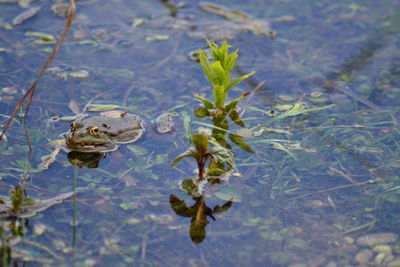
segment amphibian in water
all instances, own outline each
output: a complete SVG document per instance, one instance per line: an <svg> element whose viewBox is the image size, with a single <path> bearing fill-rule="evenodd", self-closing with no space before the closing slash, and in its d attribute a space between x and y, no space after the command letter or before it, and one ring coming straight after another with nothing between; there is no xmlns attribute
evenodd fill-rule
<svg viewBox="0 0 400 267"><path fill-rule="evenodd" d="M64 135L67 147L72 151L87 152L105 152L117 150L119 144L124 144L137 141L142 135L144 131L143 122L137 115L122 114L118 117L95 116L84 120L72 122L70 131Z"/></svg>

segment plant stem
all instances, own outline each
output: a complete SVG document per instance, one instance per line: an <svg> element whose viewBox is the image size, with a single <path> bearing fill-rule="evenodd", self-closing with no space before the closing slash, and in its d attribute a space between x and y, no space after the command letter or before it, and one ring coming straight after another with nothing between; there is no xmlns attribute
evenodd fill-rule
<svg viewBox="0 0 400 267"><path fill-rule="evenodd" d="M198 180L204 180L205 176L204 178L205 168L206 158L203 159L203 158L198 161L198 167L199 175Z"/></svg>

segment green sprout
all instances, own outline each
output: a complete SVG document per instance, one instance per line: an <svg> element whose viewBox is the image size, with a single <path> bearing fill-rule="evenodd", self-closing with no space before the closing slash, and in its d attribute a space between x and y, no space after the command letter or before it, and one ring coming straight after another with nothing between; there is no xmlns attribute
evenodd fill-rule
<svg viewBox="0 0 400 267"><path fill-rule="evenodd" d="M214 103L197 95L196 97L201 101L207 109L211 109L215 108L220 109L234 108L239 101L244 97L233 101L225 106L226 97L231 88L255 73L253 72L242 76L232 81L231 80L231 70L235 67L238 56L238 49L231 53L228 52L230 47L225 40L220 47L216 43L206 40L212 52L214 59L213 63L210 62L205 52L200 48L198 52L201 66L207 78L213 86L214 99Z"/></svg>

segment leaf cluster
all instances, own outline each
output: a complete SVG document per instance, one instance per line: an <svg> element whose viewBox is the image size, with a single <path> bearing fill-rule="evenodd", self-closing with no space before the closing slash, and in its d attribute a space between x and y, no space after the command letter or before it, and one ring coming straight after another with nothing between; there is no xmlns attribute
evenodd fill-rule
<svg viewBox="0 0 400 267"><path fill-rule="evenodd" d="M234 162L233 153L228 149L217 144L213 144L210 148L210 142L208 136L202 133L203 134L198 134L192 135L192 146L188 148L185 152L179 155L171 161L170 167L174 166L182 159L186 157L191 157L195 159L197 163L199 171L199 180L203 180L205 175L205 167L207 160L210 160L222 164L227 164L229 169L232 169L234 166Z"/></svg>
<svg viewBox="0 0 400 267"><path fill-rule="evenodd" d="M198 50L200 64L207 78L213 86L214 103L198 95L196 96L203 104L206 109L224 109L229 107L233 108L244 96L232 102L225 106L226 97L230 89L256 72L252 72L242 76L232 81L231 78L231 70L235 67L238 56L238 49L231 53L228 52L230 47L225 40L220 47L216 43L206 40L212 52L213 58L213 63L209 60L205 51L201 49Z"/></svg>

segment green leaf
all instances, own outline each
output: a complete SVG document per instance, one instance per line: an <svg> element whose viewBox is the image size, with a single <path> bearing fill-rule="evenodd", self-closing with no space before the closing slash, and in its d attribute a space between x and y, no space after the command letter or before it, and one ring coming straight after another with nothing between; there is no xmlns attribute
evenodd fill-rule
<svg viewBox="0 0 400 267"><path fill-rule="evenodd" d="M220 60L224 69L226 69L229 58L229 54L228 51L230 46L227 43L225 39L222 44L220 48L218 50L218 56L217 60Z"/></svg>
<svg viewBox="0 0 400 267"><path fill-rule="evenodd" d="M203 70L203 71L210 82L214 85L215 81L215 76L213 71L211 67L211 64L205 52L201 49L199 49L198 52L199 56L200 64Z"/></svg>
<svg viewBox="0 0 400 267"><path fill-rule="evenodd" d="M238 57L238 53L239 49L235 50L234 52L229 55L229 59L225 67L228 72L229 70L229 72L233 69L236 64L237 59Z"/></svg>
<svg viewBox="0 0 400 267"><path fill-rule="evenodd" d="M194 95L194 97L200 100L207 109L212 109L214 108L214 104L210 101L207 99L203 97L199 94L198 93Z"/></svg>
<svg viewBox="0 0 400 267"><path fill-rule="evenodd" d="M55 42L56 40L52 35L44 33L38 32L33 32L29 31L25 33L27 34L25 35L35 37L40 39L41 40L45 42Z"/></svg>
<svg viewBox="0 0 400 267"><path fill-rule="evenodd" d="M138 203L132 202L128 203L122 203L118 206L121 208L125 210L129 210L136 209L138 207Z"/></svg>
<svg viewBox="0 0 400 267"><path fill-rule="evenodd" d="M207 153L209 145L209 143L207 135L203 134L196 134L192 136L192 141L195 147L196 151L199 155L203 155Z"/></svg>
<svg viewBox="0 0 400 267"><path fill-rule="evenodd" d="M226 90L228 90L232 87L244 80L256 73L255 71L252 72L247 74L240 77L236 79L232 82L226 87Z"/></svg>
<svg viewBox="0 0 400 267"><path fill-rule="evenodd" d="M239 116L239 114L237 110L231 110L231 112L229 114L230 119L235 123L240 126L243 127L245 127L245 124L244 123Z"/></svg>
<svg viewBox="0 0 400 267"><path fill-rule="evenodd" d="M197 182L197 180L192 178L188 178L183 180L182 181L180 187L190 195L194 197L198 197L200 196L199 189Z"/></svg>
<svg viewBox="0 0 400 267"><path fill-rule="evenodd" d="M222 66L220 61L215 61L215 62L211 64L211 68L216 77L216 78L214 81L214 85L217 84L223 86L225 82L225 71L223 67Z"/></svg>
<svg viewBox="0 0 400 267"><path fill-rule="evenodd" d="M217 164L212 164L213 169L214 168L219 164L227 164L229 166L229 170L235 166L233 154L231 150L219 145L216 145L208 150L213 162Z"/></svg>
<svg viewBox="0 0 400 267"><path fill-rule="evenodd" d="M207 38L206 41L212 52L215 60L218 60L218 45L216 43L212 42L210 42Z"/></svg>
<svg viewBox="0 0 400 267"><path fill-rule="evenodd" d="M250 93L246 92L242 94L240 94L242 95L238 98L232 101L228 104L225 107L225 109L228 114L235 108L239 101L240 101Z"/></svg>
<svg viewBox="0 0 400 267"><path fill-rule="evenodd" d="M117 109L121 108L120 106L116 105L111 105L113 104L108 105L98 104L88 104L86 107L87 111L104 111Z"/></svg>
<svg viewBox="0 0 400 267"><path fill-rule="evenodd" d="M174 167L180 160L186 157L192 157L196 159L199 157L199 154L196 152L194 147L190 147L188 150L183 153L179 155L171 161L170 166L170 167Z"/></svg>
<svg viewBox="0 0 400 267"><path fill-rule="evenodd" d="M246 143L244 141L242 137L238 135L230 134L229 135L230 140L244 150L250 152L250 153L254 153L250 146Z"/></svg>
<svg viewBox="0 0 400 267"><path fill-rule="evenodd" d="M89 78L89 72L85 70L80 70L78 71L69 73L70 76L74 78L80 78L85 79Z"/></svg>
<svg viewBox="0 0 400 267"><path fill-rule="evenodd" d="M211 115L207 108L205 107L202 107L198 108L198 109L194 111L195 115L199 118L202 118L207 117Z"/></svg>

